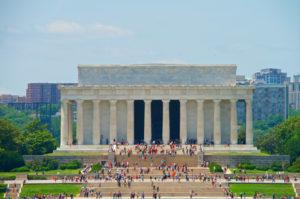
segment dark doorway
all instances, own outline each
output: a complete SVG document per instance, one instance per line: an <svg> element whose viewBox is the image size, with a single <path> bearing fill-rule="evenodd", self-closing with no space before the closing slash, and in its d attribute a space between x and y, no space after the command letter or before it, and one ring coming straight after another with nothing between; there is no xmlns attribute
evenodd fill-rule
<svg viewBox="0 0 300 199"><path fill-rule="evenodd" d="M174 141L177 140L179 140L180 136L180 104L179 100L171 100L169 105L170 121L170 139Z"/></svg>
<svg viewBox="0 0 300 199"><path fill-rule="evenodd" d="M151 104L151 121L152 137L152 141L155 140L155 143L161 143L162 141L162 118L163 114L162 111L162 107L163 105L161 100L153 100Z"/></svg>
<svg viewBox="0 0 300 199"><path fill-rule="evenodd" d="M144 138L144 101L142 100L135 100L134 103L134 136L135 144L142 142L143 142Z"/></svg>

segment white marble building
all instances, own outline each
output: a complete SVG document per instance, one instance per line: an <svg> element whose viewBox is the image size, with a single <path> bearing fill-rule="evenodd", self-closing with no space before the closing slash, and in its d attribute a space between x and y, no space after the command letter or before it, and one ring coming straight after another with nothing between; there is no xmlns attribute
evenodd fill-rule
<svg viewBox="0 0 300 199"><path fill-rule="evenodd" d="M131 144L142 139L147 143L157 139L165 143L172 139L180 139L183 144L190 140L195 140L199 144L206 142L214 143L211 147L206 147L207 151L223 150L226 144L226 150L233 151L241 150L248 151L254 151L258 150L253 146L252 121L252 94L255 87L251 85L241 86L236 84L236 65L191 65L159 64L139 64L135 65L78 65L78 85L60 86L62 106L61 113L61 146L57 151L80 150L97 150L110 144L115 140L127 142ZM237 145L237 115L236 104L238 100L244 100L246 104L246 145ZM77 103L77 130L76 137L77 143L73 145L72 122L72 103Z"/></svg>

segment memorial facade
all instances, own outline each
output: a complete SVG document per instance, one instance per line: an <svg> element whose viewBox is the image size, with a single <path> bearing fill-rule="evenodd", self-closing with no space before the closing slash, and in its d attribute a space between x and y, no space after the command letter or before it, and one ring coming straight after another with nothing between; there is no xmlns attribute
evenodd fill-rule
<svg viewBox="0 0 300 199"><path fill-rule="evenodd" d="M251 151L257 150L253 145L252 120L252 101L254 86L250 85L236 85L236 65L185 65L163 64L144 64L140 65L78 65L78 85L60 86L61 94L61 145L58 151L71 150L96 150L104 146L116 142L125 142L131 144L143 141L149 144L154 141L167 144L170 140L179 140L184 144L191 142L199 144L210 144L207 151L223 150L225 144L232 151L240 150ZM246 101L246 145L238 145L237 124L237 101ZM72 103L77 103L77 117L76 142L73 141L72 114Z"/></svg>

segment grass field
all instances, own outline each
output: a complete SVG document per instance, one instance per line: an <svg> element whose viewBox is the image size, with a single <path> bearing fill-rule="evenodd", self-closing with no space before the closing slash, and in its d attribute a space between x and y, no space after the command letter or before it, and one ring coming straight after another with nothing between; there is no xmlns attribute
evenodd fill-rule
<svg viewBox="0 0 300 199"><path fill-rule="evenodd" d="M67 169L65 170L57 170L45 171L44 174L47 175L57 175L57 171L58 172L62 175L77 175L79 170L81 169ZM33 175L37 174L33 171L29 171L31 172L0 172L0 179L1 177L10 176L16 176L17 173L27 173L29 175ZM40 172L38 172L39 175L43 175L42 174L41 170Z"/></svg>
<svg viewBox="0 0 300 199"><path fill-rule="evenodd" d="M240 193L246 193L246 196L250 196L253 197L255 192L259 192L260 194L264 193L266 197L267 196L271 197L274 192L276 196L294 196L295 198L295 194L293 188L291 184L231 184L230 186L230 190L233 192L234 196L236 192L238 197L239 195L240 197Z"/></svg>
<svg viewBox="0 0 300 199"><path fill-rule="evenodd" d="M64 193L65 191L68 195L72 192L75 197L77 193L79 195L82 185L66 184L44 184L42 185L24 185L21 192L20 196L22 197L29 196L33 196L36 194L43 194L47 195L51 193L56 195L57 197L59 194L60 193Z"/></svg>
<svg viewBox="0 0 300 199"><path fill-rule="evenodd" d="M5 187L8 185L4 184L0 184L0 199L4 199L3 198L5 192L3 191L5 191Z"/></svg>
<svg viewBox="0 0 300 199"><path fill-rule="evenodd" d="M246 170L247 174L266 174L266 171L259 170L253 169L255 170ZM268 170L268 174L276 174L276 172L272 170ZM239 169L236 168L236 174L240 174ZM233 175L234 171L234 168L230 168L230 170L232 173ZM244 174L243 170L241 174ZM286 171L285 173L287 173Z"/></svg>

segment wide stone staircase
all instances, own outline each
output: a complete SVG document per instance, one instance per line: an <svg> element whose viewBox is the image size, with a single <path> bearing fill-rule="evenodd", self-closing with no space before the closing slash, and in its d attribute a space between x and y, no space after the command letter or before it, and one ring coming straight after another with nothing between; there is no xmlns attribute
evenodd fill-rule
<svg viewBox="0 0 300 199"><path fill-rule="evenodd" d="M100 188L98 183L88 183L86 186L87 191L94 189L94 197L96 192L102 192L103 196L105 197L109 196L113 193L121 192L123 197L128 197L133 192L140 195L143 193L145 194L145 197L151 197L154 191L162 196L189 196L191 190L193 190L196 196L219 197L225 196L222 188L212 186L211 183L195 182L154 182L155 189L154 190L151 182L132 182L130 188L127 186L121 185L121 187L118 187L117 182L105 182L107 183L102 183ZM79 195L82 197L85 196L83 192ZM157 192L157 187L159 187L159 192Z"/></svg>
<svg viewBox="0 0 300 199"><path fill-rule="evenodd" d="M162 169L158 170L160 169L152 167L139 167L135 169L133 167L129 167L128 170L129 171L128 173L126 168L117 168L111 169L111 170L110 174L108 169L106 169L104 170L104 174L99 174L100 177L106 176L108 175L113 176L118 172L122 174L126 173L126 176L132 176L135 178L137 175L140 179L143 174L145 180L146 179L150 179L150 175L152 178L153 179L158 178L158 177L163 175L163 173ZM191 176L192 175L196 175L198 176L199 174L203 175L210 176L211 173L207 167L188 167L187 173ZM175 171L178 175L185 176L186 174L185 169L183 172L182 169L176 170L169 169L165 171L167 173L165 174L170 173L171 176L174 172ZM96 175L95 173L90 173L89 172L88 177L92 177ZM144 172L149 168L150 170L150 172L148 173ZM140 168L142 168L144 171L141 175ZM172 178L173 177L169 178L172 179ZM182 177L183 180L184 177Z"/></svg>
<svg viewBox="0 0 300 199"><path fill-rule="evenodd" d="M5 194L4 197L7 198L17 198L21 190L22 186L22 184L8 184L8 190Z"/></svg>
<svg viewBox="0 0 300 199"><path fill-rule="evenodd" d="M123 157L119 155L116 155L116 163L129 162L130 167L131 166L135 166L132 164L137 164L139 168L140 167L154 167L158 165L161 165L161 161L164 160L165 160L167 165L171 164L169 163L183 164L187 164L185 165L194 167L198 166L198 156L196 155L191 156L189 155L178 155L174 156L166 155L155 154L151 156L149 155L147 155L147 159L143 159L138 155L131 155L130 157L126 156Z"/></svg>
<svg viewBox="0 0 300 199"><path fill-rule="evenodd" d="M296 195L296 197L299 197L300 195L300 183L294 183L293 185Z"/></svg>

